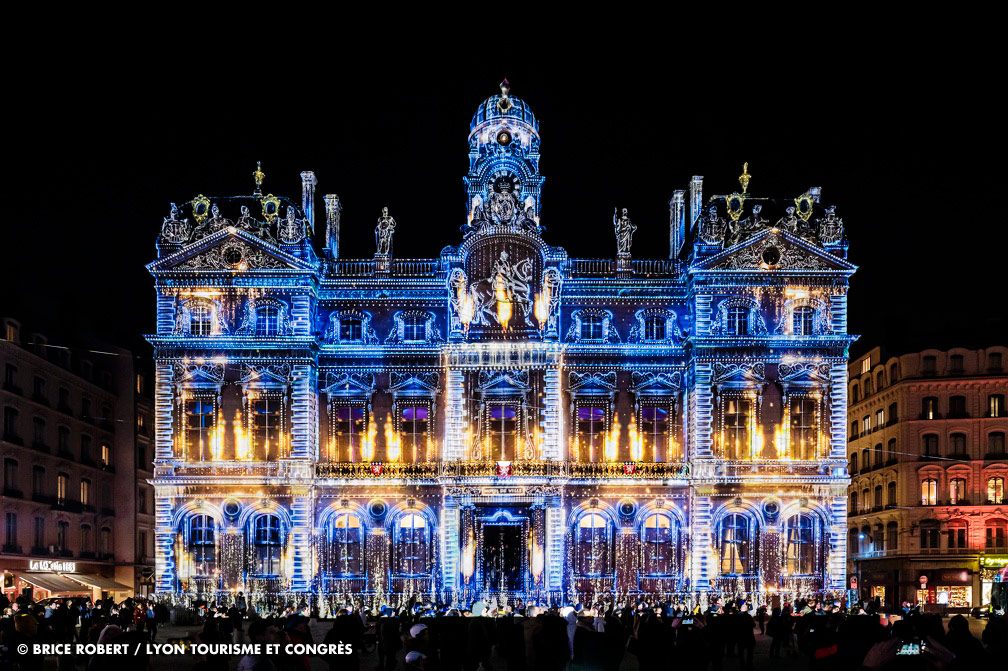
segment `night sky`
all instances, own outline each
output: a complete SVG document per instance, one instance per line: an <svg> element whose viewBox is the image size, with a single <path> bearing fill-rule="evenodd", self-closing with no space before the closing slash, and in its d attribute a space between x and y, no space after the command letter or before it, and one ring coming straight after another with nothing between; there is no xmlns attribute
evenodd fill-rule
<svg viewBox="0 0 1008 671"><path fill-rule="evenodd" d="M359 61L347 73L331 62L311 73L292 68L266 76L157 71L84 77L73 65L42 80L26 75L9 84L20 103L7 107L2 163L4 211L0 312L48 334L52 343L87 335L150 353L140 336L154 329L154 290L144 265L155 258L154 242L171 201L251 193L256 160L266 173L264 191L300 200L300 171L314 170L318 179L317 244L324 233L323 193L339 193L343 208L341 249L344 257L370 257L374 251L374 225L384 205L398 221L394 244L397 257L436 257L445 245L457 244L466 210L467 133L474 109L508 77L514 95L527 101L541 122L544 237L574 257L614 257L613 207L627 207L636 226L634 257L668 257L668 201L674 189L687 189L691 175L704 175L704 196L736 191L743 161L748 161L754 196L793 197L821 185L823 204L835 204L846 226L851 261L859 266L850 295L850 331L862 334L853 355L881 343L893 353L912 348L1006 344L1004 194L1005 166L1000 165L1001 121L984 88L948 63L909 76L896 65L793 73L712 73L688 80L681 65L596 68L522 67L502 60L478 67L366 69Z"/></svg>

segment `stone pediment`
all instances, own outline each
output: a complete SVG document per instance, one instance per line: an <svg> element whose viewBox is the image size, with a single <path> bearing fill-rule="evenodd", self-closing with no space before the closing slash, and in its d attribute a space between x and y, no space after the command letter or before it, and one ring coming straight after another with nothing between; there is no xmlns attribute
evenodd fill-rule
<svg viewBox="0 0 1008 671"><path fill-rule="evenodd" d="M850 273L856 270L856 266L786 231L779 229L765 229L752 237L700 262L694 267L692 271L743 271L752 270L775 271L831 271L845 273Z"/></svg>
<svg viewBox="0 0 1008 671"><path fill-rule="evenodd" d="M310 263L289 254L273 244L260 239L248 231L232 227L219 230L184 247L148 265L150 272L189 270L211 271L215 270L240 272L248 270L277 269L311 270L315 267Z"/></svg>

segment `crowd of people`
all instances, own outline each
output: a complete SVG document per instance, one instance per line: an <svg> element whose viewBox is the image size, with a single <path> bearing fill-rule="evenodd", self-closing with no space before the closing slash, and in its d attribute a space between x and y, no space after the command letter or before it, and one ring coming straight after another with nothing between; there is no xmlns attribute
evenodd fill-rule
<svg viewBox="0 0 1008 671"><path fill-rule="evenodd" d="M258 655L204 654L194 661L196 671L229 671L237 660L238 671L309 671L316 656L331 669L358 670L376 661L378 671L472 671L483 670L616 671L630 655L640 670L683 668L712 671L753 669L757 635L770 637L769 657L803 658L816 671L847 669L973 669L1008 658L1008 619L991 615L980 640L971 634L968 620L960 614L949 619L947 629L941 616L924 614L906 606L895 614L877 613L878 603L843 610L837 602L825 603L811 599L754 608L743 599L719 600L703 610L670 603L616 603L610 600L591 605L541 606L516 602L507 606L478 599L469 609L412 600L398 607L382 606L375 611L350 603L323 618L304 603L257 611L240 595L225 605L199 603L190 611L198 620L194 629L166 642L262 644ZM123 643L140 655L100 656L57 655L58 669L92 671L121 668L142 671L151 668L145 647L136 644L156 641L159 627L169 622L169 607L156 601L132 598L119 603L78 598L57 599L36 603L22 596L12 603L0 598L4 614L0 624L5 664L20 671L44 668L41 656L16 654L17 645L40 642ZM265 644L274 644L273 650L285 650L287 644L342 644L343 654L284 653L267 655ZM310 625L314 618L325 635L317 642Z"/></svg>

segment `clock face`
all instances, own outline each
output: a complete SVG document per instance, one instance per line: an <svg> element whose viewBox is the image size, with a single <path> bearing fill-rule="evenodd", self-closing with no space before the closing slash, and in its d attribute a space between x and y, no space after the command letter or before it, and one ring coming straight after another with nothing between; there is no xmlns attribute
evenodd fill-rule
<svg viewBox="0 0 1008 671"><path fill-rule="evenodd" d="M497 138L498 143L505 146L511 143L512 137L508 130L503 130L498 133Z"/></svg>

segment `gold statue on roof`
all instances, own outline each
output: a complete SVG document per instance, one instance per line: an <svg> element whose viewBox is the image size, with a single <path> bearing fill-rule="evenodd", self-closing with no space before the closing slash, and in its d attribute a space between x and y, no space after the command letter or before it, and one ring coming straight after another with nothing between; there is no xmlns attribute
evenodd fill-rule
<svg viewBox="0 0 1008 671"><path fill-rule="evenodd" d="M741 186L743 194L747 193L747 188L751 178L751 176L748 172L748 163L745 161L742 173L738 179Z"/></svg>
<svg viewBox="0 0 1008 671"><path fill-rule="evenodd" d="M253 174L254 179L255 183L255 188L254 195L261 195L261 187L265 174L261 169L261 163L257 160L257 167Z"/></svg>

